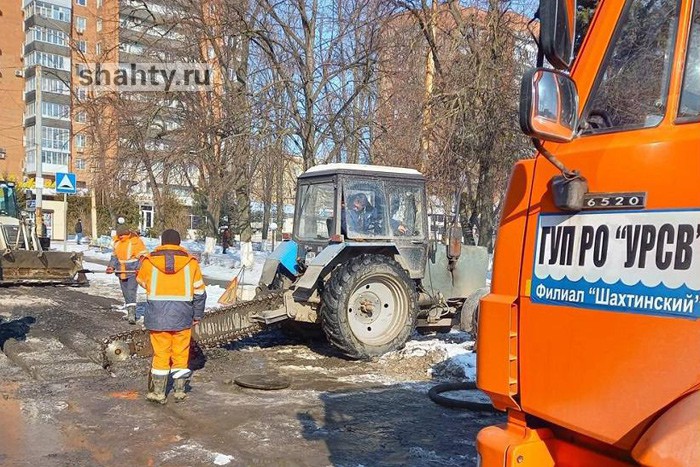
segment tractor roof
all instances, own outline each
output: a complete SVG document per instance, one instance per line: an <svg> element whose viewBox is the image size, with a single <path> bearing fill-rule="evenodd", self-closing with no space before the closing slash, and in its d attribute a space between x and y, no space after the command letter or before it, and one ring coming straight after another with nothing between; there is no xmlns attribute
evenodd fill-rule
<svg viewBox="0 0 700 467"><path fill-rule="evenodd" d="M314 166L299 176L299 178L315 177L325 175L335 175L337 174L350 175L385 177L419 180L424 180L424 176L417 170L408 168L358 164L340 163L327 164Z"/></svg>

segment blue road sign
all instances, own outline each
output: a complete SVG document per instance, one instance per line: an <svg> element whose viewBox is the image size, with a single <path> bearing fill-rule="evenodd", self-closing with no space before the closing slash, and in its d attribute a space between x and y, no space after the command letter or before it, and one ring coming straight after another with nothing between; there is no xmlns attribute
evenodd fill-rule
<svg viewBox="0 0 700 467"><path fill-rule="evenodd" d="M77 188L76 177L75 173L56 173L56 193L61 194L74 194L77 192Z"/></svg>

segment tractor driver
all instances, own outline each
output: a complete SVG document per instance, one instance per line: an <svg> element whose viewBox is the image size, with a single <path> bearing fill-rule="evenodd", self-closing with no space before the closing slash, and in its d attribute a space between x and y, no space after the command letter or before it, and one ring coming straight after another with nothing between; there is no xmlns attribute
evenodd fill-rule
<svg viewBox="0 0 700 467"><path fill-rule="evenodd" d="M350 232L375 234L377 229L376 209L369 203L366 195L360 192L351 196L348 201L349 207L347 210L347 221Z"/></svg>

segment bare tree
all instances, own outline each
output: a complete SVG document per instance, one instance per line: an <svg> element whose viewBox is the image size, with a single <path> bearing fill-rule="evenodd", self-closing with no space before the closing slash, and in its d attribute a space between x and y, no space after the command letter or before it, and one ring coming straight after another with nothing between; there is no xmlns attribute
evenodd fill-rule
<svg viewBox="0 0 700 467"><path fill-rule="evenodd" d="M423 0L409 1L397 0L398 13L387 24L387 51L393 47L404 53L434 61L431 67L393 70L398 64L390 58L398 53L385 54L388 58L382 65L382 73L393 73L386 76L380 111L384 130L377 144L380 160L395 163L402 161L408 165L425 170L430 181L431 192L447 201L461 190L462 200L459 210L465 226L469 219L477 220L480 243L489 245L511 164L530 150L529 142L521 135L517 122L519 81L525 68L533 63L534 55L526 18L512 11L510 2L490 0L465 7L455 0L448 1L438 7ZM411 90L396 86L396 78L403 75ZM393 151L395 147L405 148L402 155ZM409 133L397 131L397 127L412 129ZM401 134L420 135L407 139Z"/></svg>

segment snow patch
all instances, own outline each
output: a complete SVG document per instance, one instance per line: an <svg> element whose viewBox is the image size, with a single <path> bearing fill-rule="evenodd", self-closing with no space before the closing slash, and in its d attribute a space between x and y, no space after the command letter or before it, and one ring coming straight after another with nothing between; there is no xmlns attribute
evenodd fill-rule
<svg viewBox="0 0 700 467"><path fill-rule="evenodd" d="M452 378L466 379L472 381L476 379L476 355L473 351L474 343L472 336L467 333L459 331L453 331L446 334L438 334L430 336L421 336L409 341L403 349L386 354L380 358L380 362L388 362L420 357L430 357L437 363L427 370L429 375L435 378Z"/></svg>
<svg viewBox="0 0 700 467"><path fill-rule="evenodd" d="M311 371L317 374L325 374L330 373L328 369L320 367L307 365L284 365L277 367L280 369L294 371Z"/></svg>
<svg viewBox="0 0 700 467"><path fill-rule="evenodd" d="M178 460L183 461L186 466L189 462L206 463L212 463L215 465L228 465L235 457L206 449L200 444L196 442L190 442L173 448L161 454L162 461Z"/></svg>
<svg viewBox="0 0 700 467"><path fill-rule="evenodd" d="M214 461L213 461L215 465L226 465L230 463L234 458L233 456L221 454L217 454L215 457Z"/></svg>

